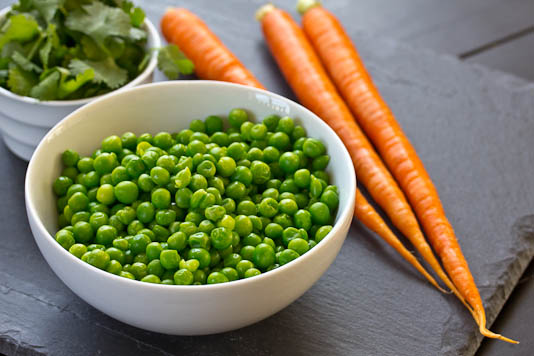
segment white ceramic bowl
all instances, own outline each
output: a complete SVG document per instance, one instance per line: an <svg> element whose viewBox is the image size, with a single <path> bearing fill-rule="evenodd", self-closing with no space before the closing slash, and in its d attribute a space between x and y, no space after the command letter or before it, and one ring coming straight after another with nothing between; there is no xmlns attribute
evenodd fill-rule
<svg viewBox="0 0 534 356"><path fill-rule="evenodd" d="M217 333L243 327L270 316L288 305L310 288L326 270L335 258L345 238L353 216L356 184L353 166L348 153L341 141L327 125L307 109L283 97L266 91L229 83L206 81L175 81L143 85L107 95L75 111L53 128L39 144L29 164L25 185L25 198L29 222L36 241L43 255L56 274L74 293L99 310L123 322L148 330L169 334L189 335ZM173 286L149 284L123 278L100 270L78 259L62 248L52 237L56 231L57 216L52 184L61 171L61 153L69 147L84 155L89 155L106 136L131 131L137 134L145 132L157 133L162 130L174 132L188 127L191 120L212 115L224 116L234 107L244 107L258 119L272 113L291 116L306 128L308 136L321 139L325 144L331 159L328 169L340 192L340 203L334 228L318 245L301 257L277 269L253 278L215 285L193 286Z"/></svg>
<svg viewBox="0 0 534 356"><path fill-rule="evenodd" d="M73 111L96 99L96 97L77 100L51 101L40 101L35 98L20 96L0 87L0 131L8 148L19 157L28 161L40 140L44 137L48 130ZM157 65L157 53L153 52L146 68L139 76L116 91L146 83L153 82L153 73ZM160 47L161 43L157 30L147 18L144 24L147 34L147 49ZM0 10L0 20L9 12L10 7Z"/></svg>

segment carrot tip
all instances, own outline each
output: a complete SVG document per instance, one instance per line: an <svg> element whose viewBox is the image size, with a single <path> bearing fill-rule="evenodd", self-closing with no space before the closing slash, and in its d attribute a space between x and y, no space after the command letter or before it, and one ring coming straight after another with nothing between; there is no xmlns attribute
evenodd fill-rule
<svg viewBox="0 0 534 356"><path fill-rule="evenodd" d="M271 3L269 3L262 6L256 11L255 15L255 19L258 21L262 21L263 18L266 14L275 9L275 6Z"/></svg>
<svg viewBox="0 0 534 356"><path fill-rule="evenodd" d="M321 6L321 1L319 0L298 0L297 5L296 7L298 12L302 15L310 9L317 6Z"/></svg>
<svg viewBox="0 0 534 356"><path fill-rule="evenodd" d="M509 338L503 336L499 334L494 333L487 329L482 325L480 327L480 332L483 336L491 338L497 339L510 343L515 344L519 344L519 341L513 340Z"/></svg>

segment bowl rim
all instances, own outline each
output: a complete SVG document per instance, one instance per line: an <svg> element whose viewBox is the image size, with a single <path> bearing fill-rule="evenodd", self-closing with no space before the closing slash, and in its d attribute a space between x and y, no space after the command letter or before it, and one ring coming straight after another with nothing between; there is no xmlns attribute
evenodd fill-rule
<svg viewBox="0 0 534 356"><path fill-rule="evenodd" d="M339 217L335 223L330 233L313 248L303 255L290 262L275 269L261 274L253 278L241 279L227 283L223 283L207 285L167 285L148 283L144 283L119 276L97 268L74 256L55 241L54 237L48 232L38 215L31 196L33 189L30 179L35 173L33 173L36 159L48 139L70 121L80 120L83 112L91 110L93 106L97 106L115 100L115 96L127 96L132 93L145 91L154 88L168 86L213 86L232 89L245 92L265 93L276 99L301 108L307 116L317 121L324 130L330 131L337 144L341 146L341 154L344 160L353 167L352 160L345 146L339 137L325 122L312 112L303 106L280 95L265 90L238 84L218 81L198 80L180 80L151 83L129 88L106 95L74 111L63 119L48 132L38 145L28 165L25 181L25 200L28 219L32 221L41 234L44 234L45 238L50 239L49 243L67 259L97 273L102 278L108 278L116 283L121 283L124 287L145 288L149 290L172 291L179 291L183 293L195 293L201 290L208 290L212 291L241 286L246 284L261 283L264 279L273 278L318 253L321 245L323 249L337 234L345 222L353 218L356 189L356 178L354 169L349 169L347 173L350 181L348 188L349 199L341 211L338 210ZM32 230L33 238L37 240L36 234Z"/></svg>
<svg viewBox="0 0 534 356"><path fill-rule="evenodd" d="M57 100L43 101L27 96L22 96L14 93L0 86L0 94L11 99L27 104L55 107L70 106L81 106L101 97L130 87L136 86L143 81L152 73L153 73L157 65L157 52L147 48L148 52L150 52L150 59L146 67L139 75L129 82L120 87L101 95L87 98L70 100ZM143 25L146 26L147 34L147 44L149 39L152 40L154 49L161 47L161 40L158 32L152 22L146 17L145 18ZM0 10L0 19L4 17L11 9L11 5Z"/></svg>

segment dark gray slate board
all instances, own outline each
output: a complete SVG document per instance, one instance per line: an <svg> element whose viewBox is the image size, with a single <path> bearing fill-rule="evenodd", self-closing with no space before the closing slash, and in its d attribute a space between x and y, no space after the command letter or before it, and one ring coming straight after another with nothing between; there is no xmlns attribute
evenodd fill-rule
<svg viewBox="0 0 534 356"><path fill-rule="evenodd" d="M141 355L246 354L421 355L472 355L480 340L473 321L453 297L436 292L375 236L354 222L343 249L333 265L315 286L295 303L271 318L238 331L203 337L175 337L147 332L122 324L98 312L71 293L54 275L42 258L29 231L23 201L23 182L26 165L8 152L2 143L0 147L0 195L2 199L0 218L0 235L3 243L0 249L0 352L9 355ZM486 304L490 322L494 319L534 253L534 213L534 191L530 189L534 168L534 126L531 121L534 114L533 87L520 80L482 68L465 65L450 57L410 49L389 41L379 40L354 31L354 24L346 23L379 87L413 142L436 184ZM258 26L252 19L253 12L262 2L218 2L198 1L188 6L199 14L270 90L293 97L264 46ZM156 1L144 4L152 20L157 21L167 5L177 5L175 1ZM508 346L509 352L528 354L528 348Z"/></svg>

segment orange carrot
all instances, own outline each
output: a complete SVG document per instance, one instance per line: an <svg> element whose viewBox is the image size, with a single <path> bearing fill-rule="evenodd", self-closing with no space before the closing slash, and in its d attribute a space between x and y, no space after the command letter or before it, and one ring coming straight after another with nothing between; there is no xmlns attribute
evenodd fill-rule
<svg viewBox="0 0 534 356"><path fill-rule="evenodd" d="M264 89L263 86L224 45L219 39L206 25L202 20L188 10L181 8L172 8L167 10L161 20L161 30L167 41L176 44L195 65L195 72L198 77L202 79L225 81L251 86Z"/></svg>
<svg viewBox="0 0 534 356"><path fill-rule="evenodd" d="M302 17L303 29L339 91L346 101L357 120L380 154L405 193L437 254L441 259L446 270L461 294L473 309L475 318L483 335L504 340L510 342L514 341L493 333L486 329L485 311L478 290L451 226L445 215L438 193L418 156L387 105L380 95L351 41L336 18L315 1L300 1L298 7Z"/></svg>
<svg viewBox="0 0 534 356"><path fill-rule="evenodd" d="M383 238L385 242L395 249L400 255L414 267L434 286L439 290L445 293L447 292L441 288L435 280L424 268L414 256L405 247L397 237L391 230L372 206L368 202L359 190L357 190L356 195L355 212L354 214L356 218L368 228Z"/></svg>
<svg viewBox="0 0 534 356"><path fill-rule="evenodd" d="M350 111L337 92L301 29L287 13L269 4L258 10L257 17L261 24L265 39L276 62L301 103L322 118L340 137L350 153L358 179L364 184L375 201L383 208L394 224L407 237L444 282L465 304L464 300L441 267L424 237L413 212L397 184L369 142L356 123Z"/></svg>

